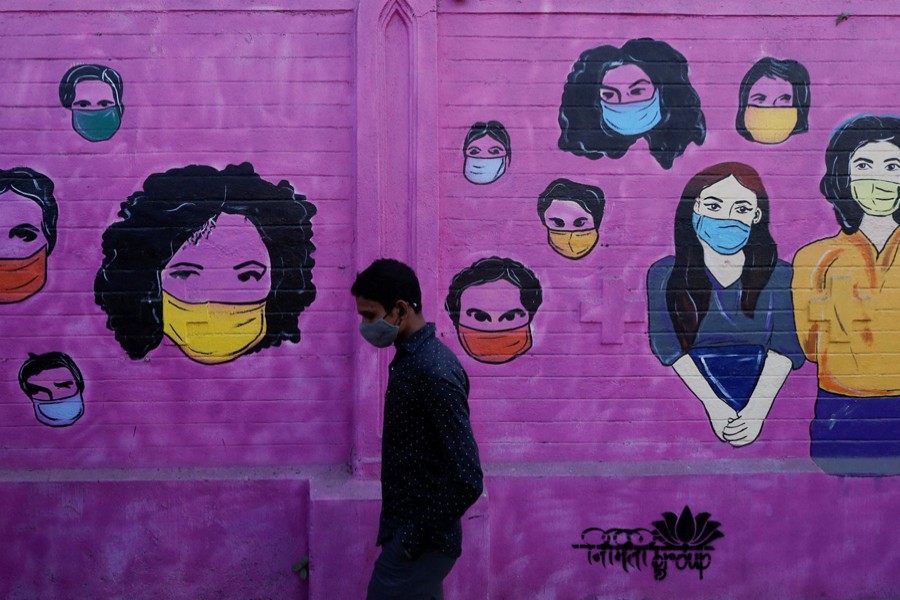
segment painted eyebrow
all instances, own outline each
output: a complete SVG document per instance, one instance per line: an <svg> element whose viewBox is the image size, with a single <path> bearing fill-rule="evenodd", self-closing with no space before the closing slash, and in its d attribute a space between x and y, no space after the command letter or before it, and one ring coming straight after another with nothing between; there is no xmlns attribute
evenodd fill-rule
<svg viewBox="0 0 900 600"><path fill-rule="evenodd" d="M853 160L853 163L860 163L860 162L871 165L874 162L870 159L864 158L863 157L859 157L859 158Z"/></svg>
<svg viewBox="0 0 900 600"><path fill-rule="evenodd" d="M724 202L723 201L717 197L713 196L708 196L704 198L700 198L701 201L714 201L720 203Z"/></svg>
<svg viewBox="0 0 900 600"><path fill-rule="evenodd" d="M73 380L63 380L65 381L53 382L55 386L60 387L70 387L75 384Z"/></svg>
<svg viewBox="0 0 900 600"><path fill-rule="evenodd" d="M900 159L899 159L895 157L890 157L884 160L885 163L895 162L896 163L900 163Z"/></svg>
<svg viewBox="0 0 900 600"><path fill-rule="evenodd" d="M204 268L203 266L198 264L187 262L180 262L169 266L170 269L178 267L185 267L194 268L199 270L203 270Z"/></svg>
<svg viewBox="0 0 900 600"><path fill-rule="evenodd" d="M239 264L233 267L233 270L239 270L251 266L256 266L260 268L265 272L267 268L266 266L259 262L254 260L250 260Z"/></svg>
<svg viewBox="0 0 900 600"><path fill-rule="evenodd" d="M746 200L737 200L733 203L736 205L737 204L743 204L752 205L752 203L750 201Z"/></svg>
<svg viewBox="0 0 900 600"><path fill-rule="evenodd" d="M635 87L639 85L652 85L650 81L647 79L643 78L634 82L629 85L629 89Z"/></svg>

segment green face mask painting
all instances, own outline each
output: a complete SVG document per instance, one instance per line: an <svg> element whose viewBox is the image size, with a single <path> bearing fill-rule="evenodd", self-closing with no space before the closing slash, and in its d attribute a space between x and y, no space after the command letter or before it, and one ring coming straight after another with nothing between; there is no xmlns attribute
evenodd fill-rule
<svg viewBox="0 0 900 600"><path fill-rule="evenodd" d="M889 181L874 179L859 179L851 182L851 189L853 197L866 213L873 216L887 216L893 214L900 204L900 186L896 183Z"/></svg>
<svg viewBox="0 0 900 600"><path fill-rule="evenodd" d="M121 114L118 107L114 106L99 110L86 110L72 109L72 125L74 130L85 139L92 142L104 141L110 139L117 131L121 123Z"/></svg>

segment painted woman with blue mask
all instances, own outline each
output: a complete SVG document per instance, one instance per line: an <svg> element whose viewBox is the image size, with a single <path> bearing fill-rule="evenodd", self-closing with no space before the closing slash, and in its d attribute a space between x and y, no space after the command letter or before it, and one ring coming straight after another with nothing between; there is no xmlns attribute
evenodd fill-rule
<svg viewBox="0 0 900 600"><path fill-rule="evenodd" d="M805 360L795 332L790 286L792 274L790 264L778 259L776 245L769 232L769 199L758 173L746 164L731 162L714 165L695 175L686 185L675 214L675 255L658 260L648 272L649 337L652 351L664 365L671 366L703 406L717 438L738 448L756 441L775 398L791 369L799 368Z"/></svg>
<svg viewBox="0 0 900 600"><path fill-rule="evenodd" d="M699 96L689 81L688 64L684 56L665 42L647 38L628 40L621 48L610 45L601 46L584 51L573 66L563 90L558 119L561 131L558 144L561 150L594 160L607 156L614 159L622 158L633 144L642 138L646 140L652 157L665 169L671 168L675 159L682 155L691 142L701 146L705 140L706 126Z"/></svg>
<svg viewBox="0 0 900 600"><path fill-rule="evenodd" d="M105 141L111 138L119 129L124 108L122 103L123 83L120 75L115 69L93 63L71 67L62 78L59 88L59 95L62 106L70 110L72 115L72 127L82 137L91 142Z"/></svg>
<svg viewBox="0 0 900 600"><path fill-rule="evenodd" d="M499 121L492 120L487 122L477 122L472 125L465 138L463 146L464 158L464 165L463 172L466 179L473 184L482 185L490 184L502 177L511 162L511 152L510 137L506 129Z"/></svg>

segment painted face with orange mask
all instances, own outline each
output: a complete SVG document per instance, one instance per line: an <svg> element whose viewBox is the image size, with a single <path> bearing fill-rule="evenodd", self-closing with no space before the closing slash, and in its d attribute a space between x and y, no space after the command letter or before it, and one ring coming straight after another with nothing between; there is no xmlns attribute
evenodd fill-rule
<svg viewBox="0 0 900 600"><path fill-rule="evenodd" d="M17 303L34 295L45 285L47 273L47 258L55 240L48 239L47 231L55 232L56 205L52 195L52 184L46 177L28 169L20 168L7 171L0 171L0 304ZM45 226L45 218L50 220L49 226Z"/></svg>
<svg viewBox="0 0 900 600"><path fill-rule="evenodd" d="M455 322L460 343L467 354L480 362L491 364L500 364L509 362L527 352L533 345L531 324L534 314L541 302L541 288L533 273L522 265L510 259L492 257L478 261L469 268L462 271L453 279L446 306Z"/></svg>

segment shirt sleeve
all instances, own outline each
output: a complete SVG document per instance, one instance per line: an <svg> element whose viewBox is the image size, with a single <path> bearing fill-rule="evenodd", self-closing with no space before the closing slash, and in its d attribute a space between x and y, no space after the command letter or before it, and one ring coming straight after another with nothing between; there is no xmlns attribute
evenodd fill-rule
<svg viewBox="0 0 900 600"><path fill-rule="evenodd" d="M792 301L796 332L801 347L808 360L812 362L817 362L818 330L819 324L810 318L810 303L817 294L818 290L822 288L823 282L819 280L821 275L818 266L818 261L813 258L817 249L812 247L820 242L816 242L798 250L794 259L791 289L792 293Z"/></svg>
<svg viewBox="0 0 900 600"><path fill-rule="evenodd" d="M398 533L403 547L414 559L423 552L429 540L430 532L450 530L483 492L483 477L477 445L471 428L467 398L469 387L468 379L463 368L457 364L457 368L434 374L430 378L430 387L432 394L430 417L442 451L443 472L439 489L433 490L428 513L421 518L405 524Z"/></svg>
<svg viewBox="0 0 900 600"><path fill-rule="evenodd" d="M769 284L773 297L772 303L773 317L773 327L769 345L769 349L791 359L793 369L799 368L805 361L804 354L798 339L795 325L793 304L791 294L791 267L786 263L780 261L773 272Z"/></svg>
<svg viewBox="0 0 900 600"><path fill-rule="evenodd" d="M652 265L647 277L648 311L648 327L651 350L663 365L670 366L684 355L673 326L666 302L666 288L674 263L674 257L667 257Z"/></svg>

